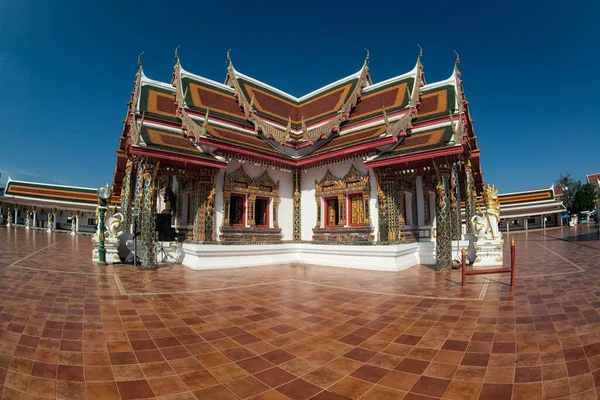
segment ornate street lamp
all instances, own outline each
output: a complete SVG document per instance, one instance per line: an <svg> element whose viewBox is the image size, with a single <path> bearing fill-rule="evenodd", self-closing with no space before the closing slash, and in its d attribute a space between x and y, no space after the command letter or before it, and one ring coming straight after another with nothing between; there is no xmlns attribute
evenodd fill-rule
<svg viewBox="0 0 600 400"><path fill-rule="evenodd" d="M104 221L105 215L107 208L107 200L111 197L112 193L112 189L108 185L100 187L97 190L99 200L98 211L99 216L98 225L98 235L99 243L98 256L98 260L97 265L102 266L107 266L106 258L105 239L104 232L105 228Z"/></svg>

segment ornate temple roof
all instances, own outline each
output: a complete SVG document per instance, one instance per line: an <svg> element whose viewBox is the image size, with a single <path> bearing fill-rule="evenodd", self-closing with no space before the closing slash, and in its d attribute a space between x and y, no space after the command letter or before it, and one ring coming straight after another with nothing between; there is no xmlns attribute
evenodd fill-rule
<svg viewBox="0 0 600 400"><path fill-rule="evenodd" d="M401 160L435 156L437 150L480 157L457 62L450 78L426 85L420 53L414 66L410 71L375 84L371 80L367 58L361 68L356 72L300 97L296 97L239 72L229 58L225 84L185 71L177 54L172 81L168 83L152 80L145 76L140 64L119 148L115 183L121 183L117 173L123 170L126 153L141 154L151 149L195 157L204 162L210 160L217 164L230 157L246 157L271 165L290 167L308 167L343 158L360 156L369 158L365 166L389 164ZM480 187L483 181L477 159L474 163L475 184Z"/></svg>
<svg viewBox="0 0 600 400"><path fill-rule="evenodd" d="M12 199L17 199L37 201L43 203L52 203L84 206L95 205L98 203L98 197L96 189L71 186L40 183L12 180L9 178L7 184L5 195L1 200L8 201Z"/></svg>

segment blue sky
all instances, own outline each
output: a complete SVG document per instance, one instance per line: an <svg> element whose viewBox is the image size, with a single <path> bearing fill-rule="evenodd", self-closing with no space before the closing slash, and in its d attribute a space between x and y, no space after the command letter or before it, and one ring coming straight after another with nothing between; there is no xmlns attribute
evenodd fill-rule
<svg viewBox="0 0 600 400"><path fill-rule="evenodd" d="M179 44L182 63L187 70L222 82L226 72L225 54L229 47L237 70L298 96L359 70L368 47L371 54L370 71L374 82L407 72L413 67L420 43L424 50L423 62L428 83L450 76L454 61L454 48L460 53L464 84L481 149L485 181L496 185L503 192L548 187L564 170L584 181L586 173L600 172L600 128L597 122L600 87L600 33L595 20L600 10L599 1L520 1L486 2L478 1L410 3L404 2L242 2L208 1L173 2L0 0L0 183L7 178L95 187L112 181L115 156L136 69L137 54L144 49L144 70L149 77L169 82L172 73L174 48Z"/></svg>

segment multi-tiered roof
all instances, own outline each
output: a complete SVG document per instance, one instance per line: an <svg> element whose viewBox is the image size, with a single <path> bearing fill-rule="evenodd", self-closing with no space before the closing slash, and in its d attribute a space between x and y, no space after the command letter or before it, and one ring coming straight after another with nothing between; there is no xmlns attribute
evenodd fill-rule
<svg viewBox="0 0 600 400"><path fill-rule="evenodd" d="M224 84L191 73L183 69L177 53L172 81L168 84L147 78L140 67L137 75L119 150L114 186L119 194L127 154L152 156L174 163L185 164L186 168L196 166L225 167L229 158L243 158L282 168L306 168L351 157L362 156L366 158L365 166L373 167L430 161L434 157L462 154L470 158L477 187L482 184L479 162L479 153L458 68L458 60L449 79L426 85L420 53L413 70L373 85L369 74L368 55L360 71L298 98L243 74L235 69L230 59Z"/></svg>

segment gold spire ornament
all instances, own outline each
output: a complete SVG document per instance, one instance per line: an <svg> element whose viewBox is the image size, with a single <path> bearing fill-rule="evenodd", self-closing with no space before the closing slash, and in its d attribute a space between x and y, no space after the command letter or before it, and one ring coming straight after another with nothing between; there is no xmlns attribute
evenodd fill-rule
<svg viewBox="0 0 600 400"><path fill-rule="evenodd" d="M175 50L174 55L174 57L177 63L179 63L179 58L178 51L181 46L182 45L178 45Z"/></svg>
<svg viewBox="0 0 600 400"><path fill-rule="evenodd" d="M366 58L365 59L364 64L368 69L368 66L370 58L370 53L368 49L366 48L365 47L366 54Z"/></svg>
<svg viewBox="0 0 600 400"><path fill-rule="evenodd" d="M419 48L419 52L417 60L420 61L420 60L423 56L423 50L422 48L418 43L417 46Z"/></svg>

